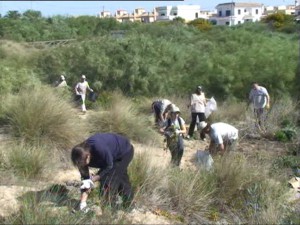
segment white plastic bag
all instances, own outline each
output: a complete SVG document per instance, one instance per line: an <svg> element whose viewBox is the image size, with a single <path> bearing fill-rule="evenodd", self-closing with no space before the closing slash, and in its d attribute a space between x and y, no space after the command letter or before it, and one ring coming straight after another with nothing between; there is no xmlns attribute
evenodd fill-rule
<svg viewBox="0 0 300 225"><path fill-rule="evenodd" d="M211 155L208 151L197 150L197 162L200 167L203 168L208 171L212 169L213 165L213 159Z"/></svg>
<svg viewBox="0 0 300 225"><path fill-rule="evenodd" d="M216 111L217 109L217 103L213 97L207 102L205 109L205 117L208 118L212 112Z"/></svg>

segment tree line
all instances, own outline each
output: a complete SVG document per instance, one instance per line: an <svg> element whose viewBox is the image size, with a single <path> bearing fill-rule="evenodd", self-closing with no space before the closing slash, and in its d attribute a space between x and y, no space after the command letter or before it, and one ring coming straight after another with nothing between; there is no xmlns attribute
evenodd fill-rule
<svg viewBox="0 0 300 225"><path fill-rule="evenodd" d="M19 41L29 41L74 38L78 41L65 46L40 50L29 55L26 60L18 58L19 62L17 66L33 75L43 82L51 83L61 74L65 74L68 82L71 86L75 84L81 74L86 74L91 85L97 86L102 91L122 90L128 96L153 96L175 94L188 96L194 89L196 85L202 85L206 93L219 99L234 99L241 100L245 99L252 81L257 81L268 88L273 96L295 96L298 92L297 68L299 59L298 50L298 37L296 32L298 25L288 18L280 26L270 18L259 23L245 24L233 27L213 26L202 21L194 21L187 25L178 19L165 23L144 24L140 23L119 23L113 19L103 19L89 16L73 17L56 16L44 18L39 11L28 10L22 14L15 12L10 12L0 19L0 39ZM12 71L15 58L0 49L0 57L5 60L0 63L0 70L5 68ZM119 30L125 31L123 36L117 37L109 32ZM282 29L287 27L293 27L293 29Z"/></svg>

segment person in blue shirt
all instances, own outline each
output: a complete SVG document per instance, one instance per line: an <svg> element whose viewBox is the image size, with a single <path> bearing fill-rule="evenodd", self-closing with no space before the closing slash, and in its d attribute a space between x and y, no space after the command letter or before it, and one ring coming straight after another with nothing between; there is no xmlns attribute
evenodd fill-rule
<svg viewBox="0 0 300 225"><path fill-rule="evenodd" d="M113 199L120 195L123 199L124 206L129 206L133 198L133 193L127 170L129 164L133 158L134 153L134 149L131 143L126 137L112 133L96 133L85 141L77 145L72 149L71 158L74 165L78 167L82 179L80 204L79 207L81 211L88 211L87 202L88 196L96 181L100 181L100 188L101 194L108 198L112 197ZM98 173L94 176L90 174L88 167L99 168Z"/></svg>

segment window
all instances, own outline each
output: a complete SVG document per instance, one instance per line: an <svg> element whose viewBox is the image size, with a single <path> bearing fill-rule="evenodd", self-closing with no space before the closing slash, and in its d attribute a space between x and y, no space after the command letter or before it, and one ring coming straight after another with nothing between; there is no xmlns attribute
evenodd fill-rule
<svg viewBox="0 0 300 225"><path fill-rule="evenodd" d="M230 10L226 10L225 12L226 16L230 16L231 15L231 11Z"/></svg>
<svg viewBox="0 0 300 225"><path fill-rule="evenodd" d="M238 10L238 15L242 14L241 13L241 10L239 8Z"/></svg>
<svg viewBox="0 0 300 225"><path fill-rule="evenodd" d="M172 14L175 16L177 16L177 13Z"/></svg>
<svg viewBox="0 0 300 225"><path fill-rule="evenodd" d="M241 21L238 21L238 24L241 24Z"/></svg>
<svg viewBox="0 0 300 225"><path fill-rule="evenodd" d="M258 9L256 9L256 14L258 14Z"/></svg>
<svg viewBox="0 0 300 225"><path fill-rule="evenodd" d="M221 18L222 14L222 11L219 11L219 15Z"/></svg>
<svg viewBox="0 0 300 225"><path fill-rule="evenodd" d="M230 23L228 22L226 22L226 25L230 25Z"/></svg>
<svg viewBox="0 0 300 225"><path fill-rule="evenodd" d="M245 10L244 8L244 12L247 12L246 8Z"/></svg>
<svg viewBox="0 0 300 225"><path fill-rule="evenodd" d="M195 18L198 18L198 13L195 13Z"/></svg>
<svg viewBox="0 0 300 225"><path fill-rule="evenodd" d="M161 13L160 16L165 16L165 13Z"/></svg>

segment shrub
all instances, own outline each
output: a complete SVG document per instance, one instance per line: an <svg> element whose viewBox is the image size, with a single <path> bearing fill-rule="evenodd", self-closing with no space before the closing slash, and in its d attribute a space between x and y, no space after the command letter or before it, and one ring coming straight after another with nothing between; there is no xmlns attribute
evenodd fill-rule
<svg viewBox="0 0 300 225"><path fill-rule="evenodd" d="M53 89L44 86L27 89L22 91L14 97L14 101L10 101L6 106L4 110L5 112L7 124L11 127L11 134L16 137L20 138L26 142L39 146L45 144L55 147L67 148L85 134L85 127L77 116L74 110L68 102L58 96Z"/></svg>
<svg viewBox="0 0 300 225"><path fill-rule="evenodd" d="M90 116L89 121L91 125L90 132L110 132L122 134L133 140L143 143L154 143L158 142L159 137L158 133L151 129L151 124L147 117L143 115L139 114L136 108L132 102L127 98L123 96L119 93L115 92L111 99L110 105L105 110L100 113L94 114Z"/></svg>
<svg viewBox="0 0 300 225"><path fill-rule="evenodd" d="M17 144L13 145L7 145L6 148L10 151L2 151L1 156L2 154L2 163L1 167L7 170L12 171L16 175L22 178L32 178L41 177L43 173L49 162L49 149L41 147L32 147L27 145L21 144Z"/></svg>

